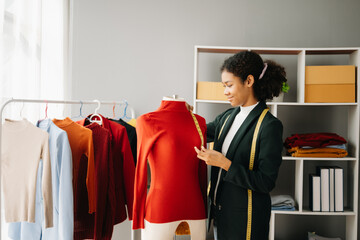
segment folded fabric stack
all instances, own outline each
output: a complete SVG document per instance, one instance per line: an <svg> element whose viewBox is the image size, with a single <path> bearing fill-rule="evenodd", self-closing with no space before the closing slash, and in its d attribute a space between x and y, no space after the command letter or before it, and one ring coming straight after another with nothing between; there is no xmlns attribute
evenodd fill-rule
<svg viewBox="0 0 360 240"><path fill-rule="evenodd" d="M295 202L293 198L291 196L287 195L274 195L276 196L271 196L271 202L272 210L282 210L291 211L295 211Z"/></svg>
<svg viewBox="0 0 360 240"><path fill-rule="evenodd" d="M348 154L346 146L347 141L342 137L334 133L312 133L308 134L294 134L290 137L286 138L284 145L287 149L291 156L296 157L330 157L339 158L347 156Z"/></svg>

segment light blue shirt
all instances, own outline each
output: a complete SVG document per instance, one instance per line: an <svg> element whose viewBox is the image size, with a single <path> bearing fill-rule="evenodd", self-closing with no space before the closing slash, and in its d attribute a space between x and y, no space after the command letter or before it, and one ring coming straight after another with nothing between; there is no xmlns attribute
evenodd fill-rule
<svg viewBox="0 0 360 240"><path fill-rule="evenodd" d="M41 239L48 240L73 240L74 222L73 200L72 171L72 155L68 139L67 133L58 127L49 119L37 122L37 126L49 133L49 145L51 165L52 177L53 207L53 217L54 227L44 229L44 215L43 202L41 192L41 183L43 162L40 161L37 177L36 194L35 219L35 223L22 222L10 223L9 226L8 235L11 239L20 240L37 240Z"/></svg>

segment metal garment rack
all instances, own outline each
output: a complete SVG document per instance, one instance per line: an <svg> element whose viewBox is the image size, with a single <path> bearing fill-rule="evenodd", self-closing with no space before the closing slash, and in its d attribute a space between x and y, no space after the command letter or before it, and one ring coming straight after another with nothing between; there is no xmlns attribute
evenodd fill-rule
<svg viewBox="0 0 360 240"><path fill-rule="evenodd" d="M131 114L131 118L135 118L135 112L133 108L129 105L128 104L126 100L120 101L103 101L95 100L91 101L71 100L58 100L36 99L15 99L13 98L8 100L3 104L1 105L0 112L0 167L0 174L1 172L1 167L2 161L1 157L2 155L2 128L3 112L6 106L10 104L11 103L31 103L54 104L93 104L98 105L96 110L98 110L99 109L101 105L113 105L126 104L125 111L129 110ZM2 210L1 197L0 199L0 240L2 239L2 235L1 233L2 227L2 223L1 218ZM131 238L134 239L138 239L138 237L134 237L138 234L136 234L133 229L131 232ZM0 189L1 187L1 176L0 178ZM1 194L0 192L0 198L2 195Z"/></svg>

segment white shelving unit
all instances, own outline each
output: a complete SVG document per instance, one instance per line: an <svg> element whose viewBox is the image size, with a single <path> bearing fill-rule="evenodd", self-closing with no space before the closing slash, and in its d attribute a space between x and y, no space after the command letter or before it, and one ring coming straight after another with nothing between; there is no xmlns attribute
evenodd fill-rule
<svg viewBox="0 0 360 240"><path fill-rule="evenodd" d="M220 81L220 66L226 58L240 51L249 50L257 52L265 59L272 59L285 66L291 91L285 95L284 102L267 102L272 114L280 119L284 126L284 139L294 133L317 132L334 132L344 137L348 142L348 156L344 158L303 158L286 156L284 150L283 161L274 193L291 195L296 201L296 211L272 211L271 218L269 239L296 239L299 231L305 234L310 231L330 237L342 237L342 239L357 240L358 216L359 138L359 75L356 76L356 103L305 103L305 65L355 65L359 70L360 58L360 48L272 48L236 47L195 46L194 63L194 111L209 120L206 115L215 116L232 106L226 101L200 100L196 98L197 94L197 82L202 81ZM311 212L309 206L309 189L308 178L309 174L314 173L316 165L339 165L344 168L344 212ZM303 237L298 237L298 239L306 239Z"/></svg>

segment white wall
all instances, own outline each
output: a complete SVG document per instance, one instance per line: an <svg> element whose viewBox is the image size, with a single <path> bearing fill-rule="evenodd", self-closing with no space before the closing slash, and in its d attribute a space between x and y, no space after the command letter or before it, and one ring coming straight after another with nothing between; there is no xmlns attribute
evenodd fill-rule
<svg viewBox="0 0 360 240"><path fill-rule="evenodd" d="M183 97L189 102L193 103L193 85L194 45L281 47L360 47L360 1L356 0L271 0L155 0L149 1L101 0L77 0L72 2L73 9L72 56L72 76L71 94L72 99L127 100L135 108L137 116L157 109L163 96L177 94ZM114 233L114 239L126 240L130 238L130 223L126 222L117 226ZM104 107L101 111L111 113L111 108ZM213 68L217 70L220 66L214 64Z"/></svg>
<svg viewBox="0 0 360 240"><path fill-rule="evenodd" d="M73 0L73 32L72 99L87 99L114 100L127 99L139 115L154 110L159 106L162 96L172 94L177 94L192 102L193 96L193 83L194 45L243 46L274 47L323 47L360 46L360 13L360 0L301 0L271 0L177 0L128 1L122 0Z"/></svg>

